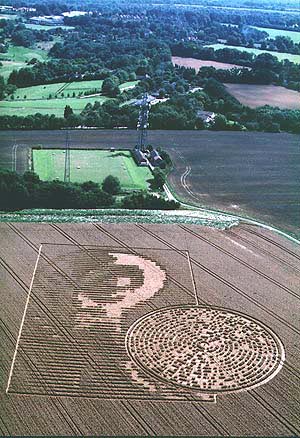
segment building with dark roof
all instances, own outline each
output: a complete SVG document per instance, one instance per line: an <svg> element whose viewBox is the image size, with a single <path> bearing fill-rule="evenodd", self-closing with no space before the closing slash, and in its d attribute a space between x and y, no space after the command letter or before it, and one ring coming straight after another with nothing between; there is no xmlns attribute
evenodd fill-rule
<svg viewBox="0 0 300 438"><path fill-rule="evenodd" d="M149 160L152 165L156 167L161 165L160 164L164 161L163 160L156 149L153 149L150 153L150 155Z"/></svg>
<svg viewBox="0 0 300 438"><path fill-rule="evenodd" d="M140 149L136 148L132 151L133 157L134 158L137 164L137 165L142 166L147 166L147 159L145 155Z"/></svg>

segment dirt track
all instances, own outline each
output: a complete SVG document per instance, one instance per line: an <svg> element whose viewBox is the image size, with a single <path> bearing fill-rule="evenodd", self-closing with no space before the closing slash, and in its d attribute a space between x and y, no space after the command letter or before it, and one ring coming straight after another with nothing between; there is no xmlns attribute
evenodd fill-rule
<svg viewBox="0 0 300 438"><path fill-rule="evenodd" d="M15 224L0 224L1 290L0 326L2 346L0 433L4 435L79 435L83 434L106 435L202 435L269 436L296 435L300 433L299 414L299 316L300 250L298 246L265 230L244 225L229 231L223 231L196 226L157 225L39 224ZM192 302L194 292L185 270L186 259L181 251L188 249L194 274L197 296L201 305L221 306L253 317L270 328L281 339L287 356L283 368L270 382L249 391L217 396L217 404L199 402L194 395L188 399L172 400L172 393L164 391L159 401L146 390L135 398L126 388L122 398L105 395L104 389L114 388L124 377L124 371L112 381L92 388L90 398L85 394L68 394L76 383L73 374L69 383L67 371L57 379L59 360L66 361L67 350L55 349L61 341L70 345L69 337L73 332L67 332L66 319L60 319L72 309L65 299L71 283L84 277L86 258L83 247L77 245L89 245L117 247L120 252L143 246L145 253L154 255L158 249L160 265L168 269L171 288L167 286L165 298L161 295L150 299L148 310L138 306L140 314L171 304ZM40 243L55 243L42 256L36 283L32 291L24 324L9 393L5 394L8 378ZM81 347L79 343L69 359L72 368L92 360L101 367L106 355L100 360L96 344L88 343L88 337ZM78 275L61 251L56 251L57 244L80 255L82 274ZM61 388L68 392L65 396L53 393L53 388L65 382ZM55 282L62 274L68 283L61 290ZM62 333L48 343L44 333ZM53 290L49 295L46 280L48 274L53 284ZM57 295L61 304L58 308L49 305ZM97 383L97 368L93 367L91 376ZM82 388L88 381L88 374L82 374ZM40 379L41 374L45 376L48 387ZM112 367L110 373L117 373L118 369ZM111 336L111 342L117 342L117 337ZM59 265L63 272L54 271ZM32 330L40 325L40 330Z"/></svg>

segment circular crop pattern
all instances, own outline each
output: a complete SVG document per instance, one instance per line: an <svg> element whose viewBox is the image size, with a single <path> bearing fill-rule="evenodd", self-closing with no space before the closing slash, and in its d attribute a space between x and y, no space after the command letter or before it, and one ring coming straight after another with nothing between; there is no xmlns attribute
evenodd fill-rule
<svg viewBox="0 0 300 438"><path fill-rule="evenodd" d="M229 392L252 388L262 384L274 377L281 368L285 358L283 346L278 337L268 328L264 326L259 322L243 314L226 309L194 306L181 306L162 309L148 314L136 321L130 328L127 334L126 341L127 350L133 361L147 373L165 382L199 391L216 393L225 391Z"/></svg>

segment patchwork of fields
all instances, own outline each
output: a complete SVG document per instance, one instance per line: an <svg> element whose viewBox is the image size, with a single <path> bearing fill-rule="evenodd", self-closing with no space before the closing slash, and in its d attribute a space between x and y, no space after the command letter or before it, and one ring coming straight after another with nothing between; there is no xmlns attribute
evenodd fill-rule
<svg viewBox="0 0 300 438"><path fill-rule="evenodd" d="M0 113L8 115L32 115L37 113L46 114L53 114L59 117L63 117L65 105L70 105L74 113L80 113L85 107L89 103L93 105L96 101L102 104L110 98L100 95L103 80L90 80L92 81L71 82L67 82L18 88L14 95L14 100L6 100L0 101ZM123 91L136 85L138 81L129 81L120 85L120 90ZM84 96L84 93L89 93L90 96Z"/></svg>
<svg viewBox="0 0 300 438"><path fill-rule="evenodd" d="M238 46L233 46L225 44L217 43L219 44L214 44L206 45L206 47L213 47L215 51L216 50L227 48L234 49L241 51L246 51L244 52L252 53L255 55L259 55L263 53L268 53L272 55L278 59L280 61L287 59L292 62L296 64L300 64L300 55L270 51L253 48L244 47Z"/></svg>
<svg viewBox="0 0 300 438"><path fill-rule="evenodd" d="M297 436L300 432L297 404L299 392L299 266L300 255L299 246L268 231L244 224L226 231L193 225L97 224L43 224L1 223L0 228L0 265L1 279L0 333L2 342L0 392L0 434L7 436L101 435L106 436ZM258 378L254 351L260 351L261 342L257 335L266 335L259 327L265 327L282 343L285 353L278 374L260 386L236 392L220 387L215 404L211 393L205 398L206 384L214 385L239 380L241 369L245 371L245 381ZM176 383L167 375L161 380L144 365L144 355L155 353L154 367L161 366L161 351L165 358L181 350L180 360L171 367ZM197 361L190 362L182 345L188 345L197 350ZM210 348L203 370L199 364L201 353L208 343ZM232 319L242 324L232 343ZM223 377L214 378L216 367L229 370ZM202 388L191 389L184 383L188 378ZM227 314L225 333L218 326ZM194 382L202 371L204 383ZM142 329L142 348L135 350L140 344L139 334ZM215 342L223 332L223 344ZM213 357L219 357L224 365L214 362ZM213 323L207 326L209 315L214 317ZM203 329L198 335L200 317ZM271 355L260 354L265 360ZM255 329L256 336L248 338Z"/></svg>
<svg viewBox="0 0 300 438"><path fill-rule="evenodd" d="M147 190L149 186L147 180L152 180L152 175L150 171L147 167L141 167L137 166L128 150L120 150L113 152L106 150L90 150L70 149L70 181L75 182L82 183L86 181L92 181L101 184L108 175L112 175L119 178L122 189L127 190ZM42 150L32 150L33 160L33 169L40 177L43 180L51 181L57 179L63 181L64 177L65 159L65 151L61 149L46 149Z"/></svg>
<svg viewBox="0 0 300 438"><path fill-rule="evenodd" d="M252 108L268 105L285 109L300 110L300 92L288 89L283 87L271 85L226 84L224 84L226 87L228 92L234 96L239 102Z"/></svg>

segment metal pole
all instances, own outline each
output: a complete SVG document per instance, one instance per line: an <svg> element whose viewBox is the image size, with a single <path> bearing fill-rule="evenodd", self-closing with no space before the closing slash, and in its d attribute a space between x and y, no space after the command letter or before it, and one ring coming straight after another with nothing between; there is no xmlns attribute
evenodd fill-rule
<svg viewBox="0 0 300 438"><path fill-rule="evenodd" d="M66 136L65 155L65 165L64 178L64 182L70 182L70 152L69 135L69 131L67 131Z"/></svg>
<svg viewBox="0 0 300 438"><path fill-rule="evenodd" d="M19 144L16 144L15 149L15 169L14 169L16 173L17 171L17 151Z"/></svg>
<svg viewBox="0 0 300 438"><path fill-rule="evenodd" d="M148 96L146 92L143 96L140 107L140 109L138 121L137 128L139 132L138 145L139 150L144 151L146 150L147 134L148 122L149 112L150 106L148 100Z"/></svg>
<svg viewBox="0 0 300 438"><path fill-rule="evenodd" d="M12 147L12 160L11 158L12 166L12 171L15 171L16 166L15 165L15 152L16 144L15 141Z"/></svg>
<svg viewBox="0 0 300 438"><path fill-rule="evenodd" d="M21 146L18 144L14 144L12 147L12 171L18 172L17 171L17 152L18 146Z"/></svg>

